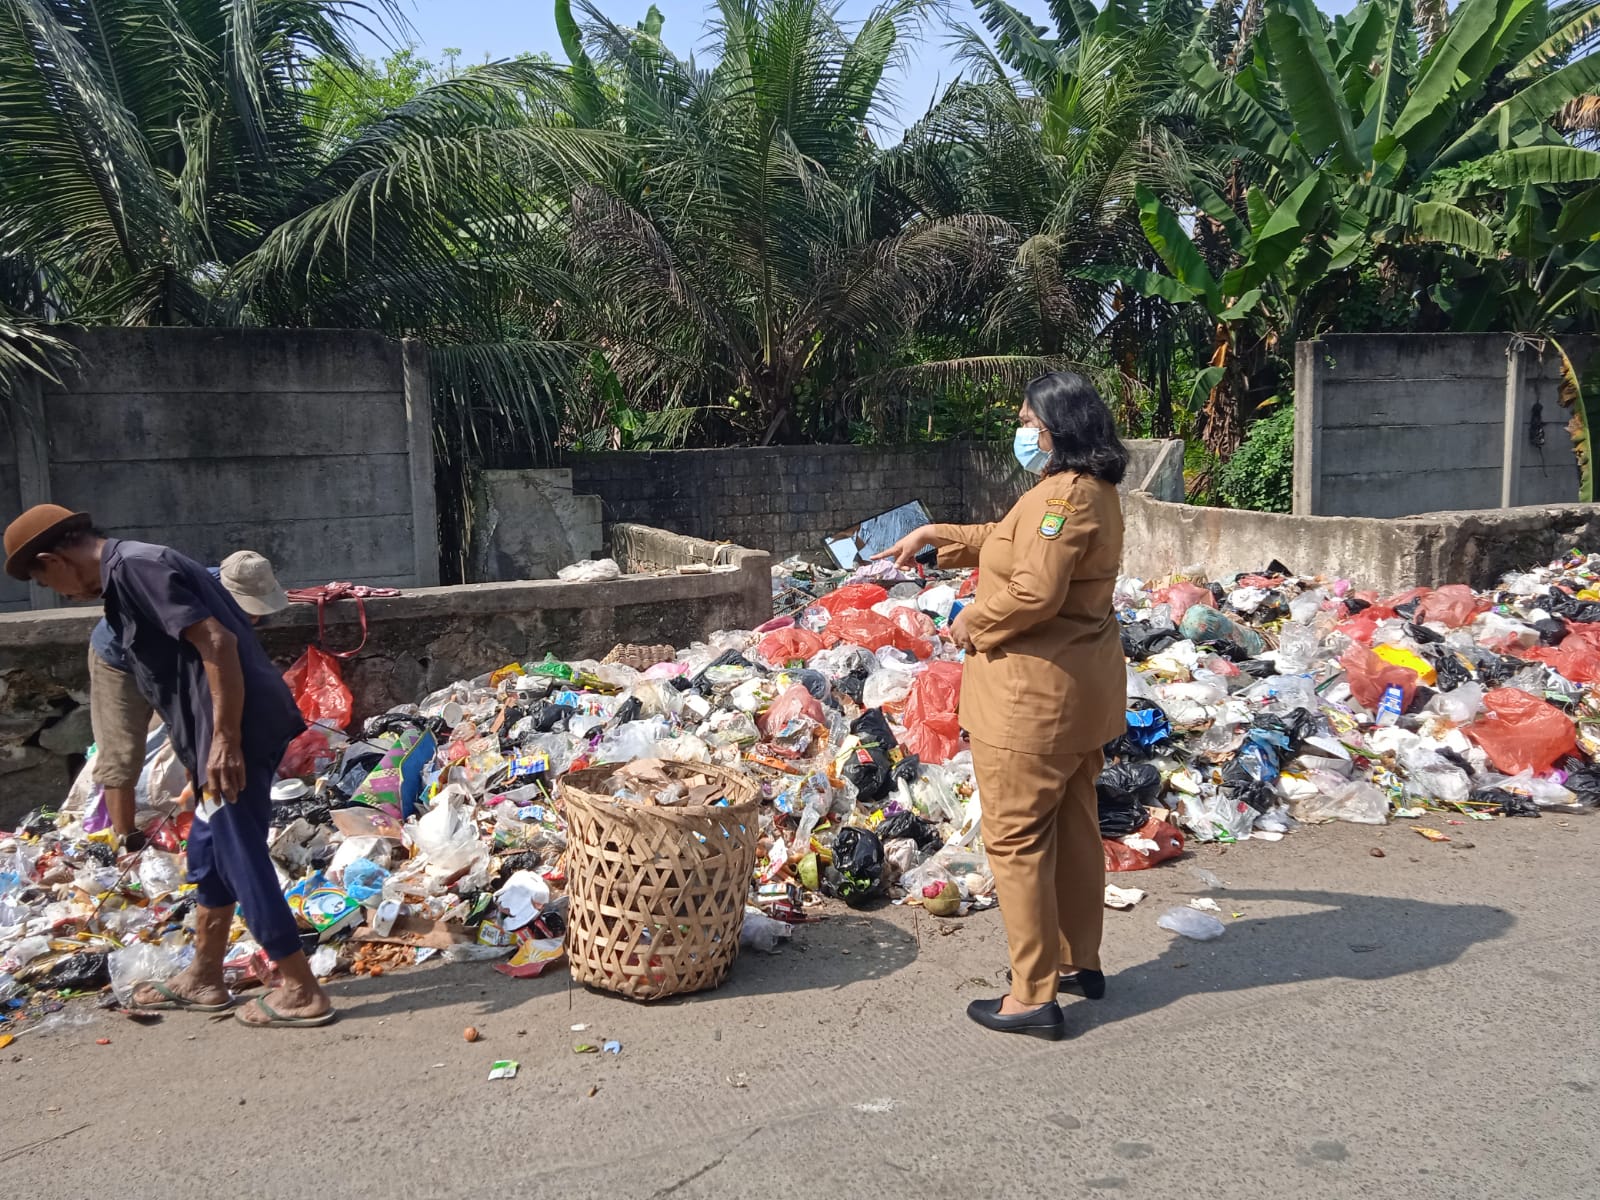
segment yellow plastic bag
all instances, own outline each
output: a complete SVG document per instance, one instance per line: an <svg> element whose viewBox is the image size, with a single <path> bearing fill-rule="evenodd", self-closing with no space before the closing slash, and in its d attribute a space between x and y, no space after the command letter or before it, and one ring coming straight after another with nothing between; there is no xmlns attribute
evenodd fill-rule
<svg viewBox="0 0 1600 1200"><path fill-rule="evenodd" d="M1436 682L1437 676L1435 668L1420 657L1401 647L1389 644L1381 644L1373 647L1373 652L1387 663L1414 671L1422 684L1432 687Z"/></svg>

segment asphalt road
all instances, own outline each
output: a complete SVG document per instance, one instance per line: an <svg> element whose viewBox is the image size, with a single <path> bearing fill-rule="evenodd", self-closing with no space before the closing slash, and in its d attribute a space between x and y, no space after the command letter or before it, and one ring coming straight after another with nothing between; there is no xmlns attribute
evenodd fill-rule
<svg viewBox="0 0 1600 1200"><path fill-rule="evenodd" d="M987 1033L964 1019L968 999L998 993L1004 941L996 913L943 922L901 909L836 914L772 956L747 955L719 992L645 1007L569 987L567 976L512 982L481 966L433 966L333 986L344 1017L327 1029L258 1031L181 1013L149 1028L83 1009L87 1023L22 1037L0 1055L0 1177L14 1197L487 1197L953 1197L1347 1197L1550 1198L1600 1195L1596 1110L1600 1094L1595 865L1600 816L1445 826L1455 842L1431 845L1402 822L1381 830L1338 825L1299 832L1283 843L1202 849L1182 862L1118 880L1152 891L1134 912L1107 914L1108 999L1071 1002L1072 1041L1050 1044ZM1213 943L1186 942L1155 927L1164 908L1207 893L1222 904L1229 930ZM574 1054L576 1041L621 1040L619 1057ZM491 1061L519 1059L516 1080L488 1082ZM1229 886L1208 892L1194 867L1211 869ZM485 1040L467 1045L464 1026L477 1025Z"/></svg>

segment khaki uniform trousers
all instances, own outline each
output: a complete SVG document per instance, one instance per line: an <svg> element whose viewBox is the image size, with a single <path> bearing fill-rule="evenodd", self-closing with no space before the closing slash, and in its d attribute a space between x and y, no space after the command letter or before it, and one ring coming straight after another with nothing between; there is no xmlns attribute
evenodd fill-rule
<svg viewBox="0 0 1600 1200"><path fill-rule="evenodd" d="M1103 766L1103 752L1036 755L998 748L973 740L970 745L981 798L982 834L1007 935L1012 971L1011 995L1021 1004L1038 1005L1055 1000L1060 968L1100 969L1105 874L1095 781Z"/></svg>

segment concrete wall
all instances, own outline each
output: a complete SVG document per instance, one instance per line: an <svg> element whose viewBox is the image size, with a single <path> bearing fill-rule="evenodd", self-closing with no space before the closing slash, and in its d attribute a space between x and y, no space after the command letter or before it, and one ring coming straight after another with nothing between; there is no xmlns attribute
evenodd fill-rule
<svg viewBox="0 0 1600 1200"><path fill-rule="evenodd" d="M907 448L836 446L745 448L642 453L622 452L575 456L568 461L574 491L600 497L607 522L637 522L709 539L726 539L779 554L823 552L823 537L911 500L922 499L935 521L961 522L992 520L1003 514L1030 481L1013 460L1009 445L951 444ZM1129 441L1131 463L1124 489L1141 485L1166 444L1158 441ZM1175 483L1169 470L1151 485L1165 496L1182 497L1181 452Z"/></svg>
<svg viewBox="0 0 1600 1200"><path fill-rule="evenodd" d="M1578 468L1565 426L1569 414L1559 403L1561 358L1553 346L1495 335L1336 335L1297 347L1294 511L1301 515L1392 517L1429 512L1572 502L1578 494ZM1562 339L1581 372L1596 343L1592 337Z"/></svg>
<svg viewBox="0 0 1600 1200"><path fill-rule="evenodd" d="M1600 505L1545 506L1438 513L1403 520L1289 515L1200 507L1161 501L1143 492L1124 496L1125 541L1122 570L1142 578L1160 578L1190 566L1200 566L1211 578L1224 579L1240 572L1259 570L1275 558L1296 573L1346 577L1361 585L1392 593L1414 585L1433 586L1463 582L1482 588L1493 584L1506 572L1544 564L1573 548L1600 545Z"/></svg>
<svg viewBox="0 0 1600 1200"><path fill-rule="evenodd" d="M362 652L343 666L355 700L357 720L418 699L451 682L485 673L508 663L541 660L548 652L567 659L602 657L619 643L686 645L718 629L755 627L771 617L771 559L767 553L705 542L625 525L613 533L632 555L622 566L640 572L603 585L543 581L430 588L367 604L370 636ZM90 740L86 708L88 638L99 611L61 609L0 615L0 828L7 828L30 808L59 802ZM315 610L295 605L260 628L261 641L280 666L287 668L316 637ZM357 645L361 638L354 604L345 602L328 609L327 646L336 649ZM717 560L722 564L709 573L679 575L676 566Z"/></svg>
<svg viewBox="0 0 1600 1200"><path fill-rule="evenodd" d="M104 328L68 332L82 359L63 387L46 386L8 398L0 454L0 499L9 515L30 504L49 501L88 511L117 536L166 543L212 564L238 548L256 549L271 558L285 584L314 584L342 578L403 587L439 582L428 378L424 349L362 331ZM9 582L0 585L0 610L26 607L29 589ZM40 593L35 608L54 603Z"/></svg>
<svg viewBox="0 0 1600 1200"><path fill-rule="evenodd" d="M575 494L571 470L498 470L481 472L474 486L468 574L469 582L553 579L562 568L584 559L598 557L603 546L601 502L598 497Z"/></svg>

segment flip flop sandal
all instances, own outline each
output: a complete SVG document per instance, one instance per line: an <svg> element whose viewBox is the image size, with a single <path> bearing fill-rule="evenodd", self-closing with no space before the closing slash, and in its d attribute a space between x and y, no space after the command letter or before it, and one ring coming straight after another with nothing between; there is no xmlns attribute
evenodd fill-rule
<svg viewBox="0 0 1600 1200"><path fill-rule="evenodd" d="M255 1028L282 1027L315 1027L327 1025L337 1018L337 1010L331 1010L318 1016L298 1018L286 1016L279 1013L268 1004L263 996L250 1002L250 1007L254 1007L267 1017L268 1021L248 1020L244 1017L245 1009L241 1008L233 1015L240 1023Z"/></svg>
<svg viewBox="0 0 1600 1200"><path fill-rule="evenodd" d="M231 996L225 1002L218 1004L202 1004L180 995L161 982L153 980L135 982L132 992L146 986L163 997L162 1001L129 1005L141 1011L191 1011L201 1013L219 1013L228 1011L236 1002L236 998Z"/></svg>

